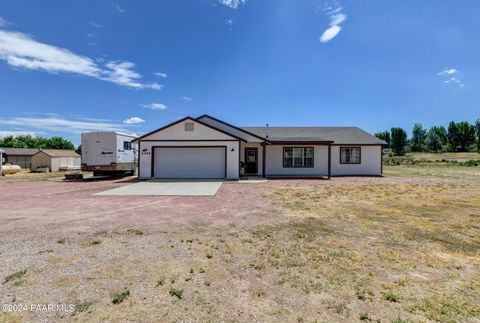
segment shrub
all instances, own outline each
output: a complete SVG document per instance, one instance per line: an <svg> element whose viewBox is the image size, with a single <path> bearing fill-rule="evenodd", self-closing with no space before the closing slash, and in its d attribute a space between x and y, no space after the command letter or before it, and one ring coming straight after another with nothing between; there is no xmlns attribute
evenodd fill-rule
<svg viewBox="0 0 480 323"><path fill-rule="evenodd" d="M112 303L115 304L119 304L123 302L130 294L130 291L126 288L123 289L113 294Z"/></svg>
<svg viewBox="0 0 480 323"><path fill-rule="evenodd" d="M169 293L172 297L174 296L178 298L178 299L182 299L183 295L183 289L179 289L172 287L169 292Z"/></svg>
<svg viewBox="0 0 480 323"><path fill-rule="evenodd" d="M24 270L18 271L9 275L4 278L4 283L6 283L13 280L18 279L24 276L27 272L27 271L25 268Z"/></svg>
<svg viewBox="0 0 480 323"><path fill-rule="evenodd" d="M384 293L383 296L384 299L391 302L399 302L400 298L400 296L396 294L388 292L389 293Z"/></svg>

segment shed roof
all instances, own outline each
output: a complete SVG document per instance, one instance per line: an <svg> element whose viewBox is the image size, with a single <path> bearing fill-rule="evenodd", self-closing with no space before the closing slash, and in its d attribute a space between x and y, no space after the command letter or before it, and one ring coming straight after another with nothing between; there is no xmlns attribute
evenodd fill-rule
<svg viewBox="0 0 480 323"><path fill-rule="evenodd" d="M376 145L384 145L387 143L382 140L357 127L241 127L244 129L255 134L266 138L270 141L310 141L314 139L321 141L333 141L333 144L353 144ZM268 138L266 137L268 132Z"/></svg>
<svg viewBox="0 0 480 323"><path fill-rule="evenodd" d="M76 151L70 150L50 149L41 149L38 153L42 152L51 157L80 157L80 155L75 152Z"/></svg>
<svg viewBox="0 0 480 323"><path fill-rule="evenodd" d="M2 146L1 150L3 150L6 155L12 155L27 156L31 156L35 154L39 151L39 149L33 148L3 148Z"/></svg>

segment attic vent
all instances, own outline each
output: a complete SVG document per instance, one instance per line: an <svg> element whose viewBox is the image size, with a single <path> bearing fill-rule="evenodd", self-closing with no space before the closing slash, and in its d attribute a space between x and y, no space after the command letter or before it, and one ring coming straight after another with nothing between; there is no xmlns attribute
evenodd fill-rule
<svg viewBox="0 0 480 323"><path fill-rule="evenodd" d="M194 131L194 123L192 122L187 122L184 124L185 130L185 131L192 132Z"/></svg>

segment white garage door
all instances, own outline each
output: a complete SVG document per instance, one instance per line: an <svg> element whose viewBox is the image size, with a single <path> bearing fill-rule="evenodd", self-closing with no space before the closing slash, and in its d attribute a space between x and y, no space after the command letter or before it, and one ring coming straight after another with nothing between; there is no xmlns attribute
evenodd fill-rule
<svg viewBox="0 0 480 323"><path fill-rule="evenodd" d="M225 147L163 147L154 149L154 178L176 178L219 179L226 178Z"/></svg>

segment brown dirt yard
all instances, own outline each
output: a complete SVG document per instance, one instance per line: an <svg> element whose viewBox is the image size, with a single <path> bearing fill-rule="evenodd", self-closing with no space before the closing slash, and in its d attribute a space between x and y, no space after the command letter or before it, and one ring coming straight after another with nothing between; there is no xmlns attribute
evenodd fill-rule
<svg viewBox="0 0 480 323"><path fill-rule="evenodd" d="M480 167L433 165L385 166L385 178L335 178L330 181L314 180L276 180L261 184L224 184L215 197L93 196L97 192L134 182L130 179L93 182L64 182L56 175L16 176L0 179L0 303L8 306L0 308L0 322L45 321L102 322L238 322L480 322ZM74 310L49 311L41 307L30 309L32 304L74 304ZM13 304L28 306L13 312Z"/></svg>

